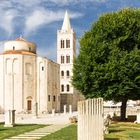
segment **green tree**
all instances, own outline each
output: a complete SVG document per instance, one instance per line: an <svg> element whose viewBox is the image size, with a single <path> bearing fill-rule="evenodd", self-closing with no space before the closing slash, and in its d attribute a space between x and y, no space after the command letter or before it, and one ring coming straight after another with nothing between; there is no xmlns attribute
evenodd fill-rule
<svg viewBox="0 0 140 140"><path fill-rule="evenodd" d="M135 100L140 99L140 39L140 9L125 8L117 12L103 14L98 20L99 21L94 22L90 30L84 33L84 34L80 40L80 50L79 54L74 63L73 75L72 82L73 86L83 93L86 98L102 97L106 100L112 100L116 102L122 102L121 109L121 120L124 120L126 115L126 104L129 99Z"/></svg>

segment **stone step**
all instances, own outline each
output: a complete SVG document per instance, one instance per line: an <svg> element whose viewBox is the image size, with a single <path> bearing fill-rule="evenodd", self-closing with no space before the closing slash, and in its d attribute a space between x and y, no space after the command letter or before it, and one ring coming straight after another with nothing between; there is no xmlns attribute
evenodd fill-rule
<svg viewBox="0 0 140 140"><path fill-rule="evenodd" d="M41 135L51 134L47 132L48 133L44 132L28 132L23 134L30 135L35 135L33 134L38 135L36 134Z"/></svg>
<svg viewBox="0 0 140 140"><path fill-rule="evenodd" d="M26 139L30 140L35 139L40 139L42 137L38 136L30 136L32 137L28 136L17 136L9 138L12 139Z"/></svg>
<svg viewBox="0 0 140 140"><path fill-rule="evenodd" d="M14 138L4 139L5 140L37 140L41 138L20 138L16 137L18 138Z"/></svg>
<svg viewBox="0 0 140 140"><path fill-rule="evenodd" d="M50 126L49 126L42 128L37 129L32 131L26 132L22 134L15 136L5 139L6 140L21 140L19 139L24 140L36 140L41 138L49 134L57 131L69 125L52 125Z"/></svg>
<svg viewBox="0 0 140 140"><path fill-rule="evenodd" d="M17 135L20 137L26 136L31 137L35 136L40 137L42 137L48 134L23 134L21 135Z"/></svg>

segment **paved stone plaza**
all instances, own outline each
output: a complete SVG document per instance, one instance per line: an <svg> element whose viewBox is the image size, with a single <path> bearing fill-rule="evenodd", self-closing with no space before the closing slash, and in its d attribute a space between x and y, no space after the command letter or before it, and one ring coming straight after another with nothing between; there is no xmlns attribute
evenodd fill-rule
<svg viewBox="0 0 140 140"><path fill-rule="evenodd" d="M7 139L8 140L20 140L18 139L31 140L40 139L40 138L45 136L51 133L59 130L69 125L70 125L70 123L69 118L73 116L77 116L77 112L73 112L72 114L67 113L63 114L65 113L48 114L43 114L37 117L32 114L16 114L16 115L15 119L16 117L15 123L18 124L43 124L50 125L43 128L35 129L35 130L24 133L17 136L12 137ZM4 115L0 115L0 122L4 122Z"/></svg>
<svg viewBox="0 0 140 140"><path fill-rule="evenodd" d="M51 114L44 114L37 116L39 117L34 116L31 114L16 114L15 121L16 124L68 124L69 122L69 118L73 116L77 116L77 112L73 112L72 114L66 113L67 114L61 113L57 113L53 115ZM0 115L0 122L4 122L4 115Z"/></svg>

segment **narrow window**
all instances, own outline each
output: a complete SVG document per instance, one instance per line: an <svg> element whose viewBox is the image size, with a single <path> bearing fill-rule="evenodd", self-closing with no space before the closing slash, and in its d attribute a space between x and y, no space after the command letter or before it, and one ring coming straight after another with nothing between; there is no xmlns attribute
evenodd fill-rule
<svg viewBox="0 0 140 140"><path fill-rule="evenodd" d="M64 92L64 85L61 85L61 92Z"/></svg>
<svg viewBox="0 0 140 140"><path fill-rule="evenodd" d="M61 56L61 64L64 63L64 56Z"/></svg>
<svg viewBox="0 0 140 140"><path fill-rule="evenodd" d="M64 74L64 71L61 71L61 75L63 78Z"/></svg>
<svg viewBox="0 0 140 140"><path fill-rule="evenodd" d="M53 97L53 101L55 102L55 98L56 99L54 95Z"/></svg>
<svg viewBox="0 0 140 140"><path fill-rule="evenodd" d="M69 90L69 85L67 85L67 93Z"/></svg>
<svg viewBox="0 0 140 140"><path fill-rule="evenodd" d="M44 67L42 65L42 71L44 71Z"/></svg>
<svg viewBox="0 0 140 140"><path fill-rule="evenodd" d="M61 40L61 48L64 48L64 40Z"/></svg>
<svg viewBox="0 0 140 140"><path fill-rule="evenodd" d="M30 111L32 110L32 101L31 100L27 100L27 110Z"/></svg>
<svg viewBox="0 0 140 140"><path fill-rule="evenodd" d="M66 48L70 48L70 40L67 39L66 42Z"/></svg>
<svg viewBox="0 0 140 140"><path fill-rule="evenodd" d="M31 47L29 47L29 53L31 51Z"/></svg>
<svg viewBox="0 0 140 140"><path fill-rule="evenodd" d="M48 101L50 101L50 95L48 95Z"/></svg>
<svg viewBox="0 0 140 140"><path fill-rule="evenodd" d="M70 75L70 73L68 69L66 72L67 77L71 76Z"/></svg>
<svg viewBox="0 0 140 140"><path fill-rule="evenodd" d="M15 50L15 46L13 46L13 50Z"/></svg>
<svg viewBox="0 0 140 140"><path fill-rule="evenodd" d="M66 63L70 63L70 56L68 54L66 57Z"/></svg>

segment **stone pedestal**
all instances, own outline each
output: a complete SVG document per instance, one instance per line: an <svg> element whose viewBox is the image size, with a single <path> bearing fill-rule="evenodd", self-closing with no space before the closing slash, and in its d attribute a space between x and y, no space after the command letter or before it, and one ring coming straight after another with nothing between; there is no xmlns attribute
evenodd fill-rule
<svg viewBox="0 0 140 140"><path fill-rule="evenodd" d="M55 116L55 109L52 109L52 116Z"/></svg>
<svg viewBox="0 0 140 140"><path fill-rule="evenodd" d="M69 105L69 114L72 114L72 105Z"/></svg>
<svg viewBox="0 0 140 140"><path fill-rule="evenodd" d="M64 114L66 114L66 105L64 105Z"/></svg>
<svg viewBox="0 0 140 140"><path fill-rule="evenodd" d="M5 112L5 123L4 127L13 127L15 124L15 110L7 110L9 111Z"/></svg>
<svg viewBox="0 0 140 140"><path fill-rule="evenodd" d="M137 118L136 122L139 123L140 123L140 106L137 106Z"/></svg>

